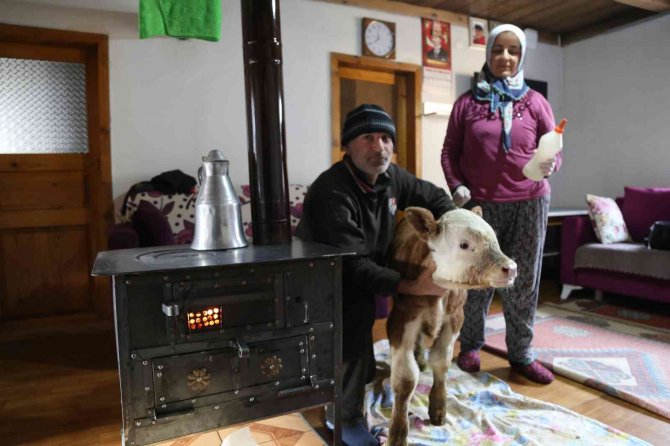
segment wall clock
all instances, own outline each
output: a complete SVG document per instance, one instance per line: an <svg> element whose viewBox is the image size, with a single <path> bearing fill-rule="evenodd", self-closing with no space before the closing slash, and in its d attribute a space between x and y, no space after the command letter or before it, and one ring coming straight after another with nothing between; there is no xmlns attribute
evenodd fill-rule
<svg viewBox="0 0 670 446"><path fill-rule="evenodd" d="M362 54L368 56L372 56L390 59L394 59L396 43L395 36L395 23L368 18L363 18L362 25Z"/></svg>

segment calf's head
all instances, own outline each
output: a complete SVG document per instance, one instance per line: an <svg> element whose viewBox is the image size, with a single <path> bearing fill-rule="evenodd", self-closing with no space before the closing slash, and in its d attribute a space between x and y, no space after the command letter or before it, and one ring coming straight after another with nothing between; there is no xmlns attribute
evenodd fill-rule
<svg viewBox="0 0 670 446"><path fill-rule="evenodd" d="M445 288L459 288L464 289L493 287L498 288L512 286L517 275L517 264L501 252L494 230L481 216L481 208L476 207L472 210L458 209L447 212L436 221L431 212L423 208L412 207L405 210L407 218L417 231L420 238L424 240L431 252L436 268L433 274L433 282Z"/></svg>

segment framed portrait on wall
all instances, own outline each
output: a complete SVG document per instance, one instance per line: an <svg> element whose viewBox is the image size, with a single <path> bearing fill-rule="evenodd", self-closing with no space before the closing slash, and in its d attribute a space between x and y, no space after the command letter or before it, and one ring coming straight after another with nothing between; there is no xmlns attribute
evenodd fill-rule
<svg viewBox="0 0 670 446"><path fill-rule="evenodd" d="M488 25L486 20L472 17L469 17L469 43L471 48L476 48L485 49L489 33Z"/></svg>
<svg viewBox="0 0 670 446"><path fill-rule="evenodd" d="M452 62L450 28L450 24L444 21L422 18L422 58L424 66L448 70L451 70Z"/></svg>

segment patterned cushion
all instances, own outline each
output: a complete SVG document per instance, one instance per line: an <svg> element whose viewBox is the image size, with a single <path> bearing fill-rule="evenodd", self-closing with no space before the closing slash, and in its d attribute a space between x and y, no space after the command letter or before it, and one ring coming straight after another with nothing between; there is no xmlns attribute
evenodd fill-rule
<svg viewBox="0 0 670 446"><path fill-rule="evenodd" d="M614 200L607 197L603 197L587 194L586 199L588 206L588 214L594 229L596 236L601 243L605 244L632 241L628 231L621 212L618 206Z"/></svg>
<svg viewBox="0 0 670 446"><path fill-rule="evenodd" d="M126 197L125 206L119 217L120 222L131 222L133 215L137 210L141 202L145 201L152 205L162 213L168 220L177 244L188 244L192 243L195 224L195 204L197 197L197 192L192 194L179 194L165 195L156 191L130 194ZM294 232L302 216L304 199L309 186L293 184L288 189L289 196L292 234ZM244 232L250 242L252 241L251 209L251 195L249 185L234 187L240 201Z"/></svg>
<svg viewBox="0 0 670 446"><path fill-rule="evenodd" d="M194 216L195 204L197 193L187 194L179 194L165 195L157 191L151 191L127 195L124 212L122 212L120 217L122 222L128 222L132 221L133 214L136 212L141 202L147 202L160 211L167 219L177 244L187 244L191 243L193 239L194 225L195 220Z"/></svg>
<svg viewBox="0 0 670 446"><path fill-rule="evenodd" d="M293 184L288 187L288 195L290 207L291 221L291 230L293 235L303 213L303 202L309 186ZM244 232L250 242L253 237L251 221L251 194L249 185L244 185L236 189L238 196L242 205L241 208Z"/></svg>

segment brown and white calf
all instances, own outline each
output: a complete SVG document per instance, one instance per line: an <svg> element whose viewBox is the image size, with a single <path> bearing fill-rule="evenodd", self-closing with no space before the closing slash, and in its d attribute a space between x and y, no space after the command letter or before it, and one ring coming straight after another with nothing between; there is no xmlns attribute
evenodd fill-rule
<svg viewBox="0 0 670 446"><path fill-rule="evenodd" d="M516 263L501 252L494 230L481 217L481 209L477 207L471 211L460 209L447 212L437 222L428 210L414 207L406 209L406 216L398 226L390 254L390 266L401 273L404 278L414 279L426 268L435 268L432 277L434 282L448 291L442 296L399 295L395 301L387 322L387 328L391 349L391 383L395 396L388 445L393 446L403 446L407 444L408 424L408 404L417 384L420 372L415 355L415 347L421 347L423 334L432 340L428 362L433 374L434 380L429 396L429 413L431 424L440 425L445 424L447 395L446 385L448 369L452 359L454 346L464 319L463 309L468 289L511 286L516 276Z"/></svg>

